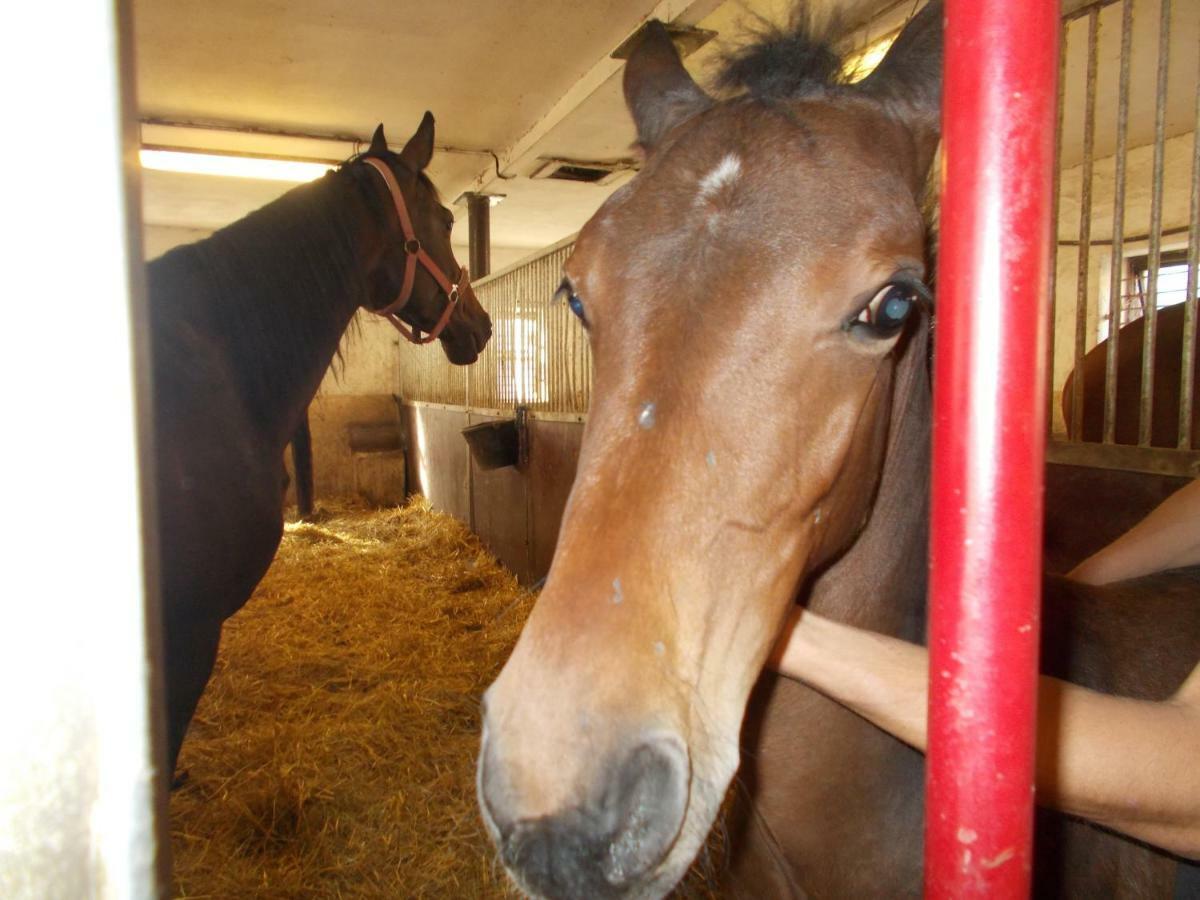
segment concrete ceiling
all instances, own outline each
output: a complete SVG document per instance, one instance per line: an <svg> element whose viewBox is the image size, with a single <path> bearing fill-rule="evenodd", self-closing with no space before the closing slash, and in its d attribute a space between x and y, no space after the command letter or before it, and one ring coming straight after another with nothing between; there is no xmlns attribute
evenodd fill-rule
<svg viewBox="0 0 1200 900"><path fill-rule="evenodd" d="M620 95L621 62L610 58L611 51L650 17L713 29L724 43L737 36L737 24L752 13L778 19L789 11L791 0L457 0L452 3L385 0L206 0L134 0L139 107L143 144L331 160L344 159L384 121L392 146L401 146L428 108L436 115L438 152L429 172L449 201L472 189L505 194L508 198L492 211L493 263L499 265L561 239L577 230L627 174L604 186L526 178L547 157L609 162L629 158L633 132ZM272 200L290 186L280 183L145 171L144 214L146 224L208 229L219 227ZM876 11L905 5L906 0L827 0L830 5L846 7L847 21L865 21ZM718 50L716 41L689 58L689 67L702 76ZM466 246L465 211L459 207L455 243ZM498 178L494 153L506 178Z"/></svg>
<svg viewBox="0 0 1200 900"><path fill-rule="evenodd" d="M613 161L629 158L633 132L620 92L621 63L609 54L649 17L717 31L719 37L687 59L688 68L703 80L721 48L735 42L751 14L779 21L788 14L793 0L457 0L453 3L378 0L134 0L139 103L144 143L339 161L353 153L381 121L393 146L402 145L427 108L435 112L439 149L429 172L449 201L470 189L508 195L492 214L494 268L571 235L628 175L602 186L528 178L544 158ZM213 230L282 194L287 184L146 171L144 178L144 212L146 223ZM1190 130L1194 111L1196 56L1200 51L1200 3L1176 0L1173 34L1168 134ZM855 47L898 26L913 8L913 0L818 0L843 15ZM1131 145L1149 142L1153 133L1154 56L1140 49L1134 58ZM1119 44L1119 3L1102 14L1098 118L1112 120ZM1079 158L1081 94L1068 86L1064 164ZM1157 0L1135 0L1135 43L1153 49L1157 31ZM1068 85L1082 81L1080 25L1069 32ZM466 214L460 206L454 243L466 248ZM1112 147L1102 125L1097 135L1098 156ZM1082 0L1063 0L1067 10Z"/></svg>
<svg viewBox="0 0 1200 900"><path fill-rule="evenodd" d="M1195 0L1175 0L1171 8L1167 47L1167 88L1164 122L1165 135L1172 138L1195 129L1200 53L1200 3ZM1129 148L1150 144L1154 141L1161 4L1158 0L1134 0L1132 7L1128 141ZM1094 152L1096 160L1114 155L1116 147L1122 28L1122 3L1114 3L1100 10L1097 21ZM1089 28L1088 15L1072 20L1065 32L1066 49L1062 164L1065 169L1079 164L1083 158Z"/></svg>

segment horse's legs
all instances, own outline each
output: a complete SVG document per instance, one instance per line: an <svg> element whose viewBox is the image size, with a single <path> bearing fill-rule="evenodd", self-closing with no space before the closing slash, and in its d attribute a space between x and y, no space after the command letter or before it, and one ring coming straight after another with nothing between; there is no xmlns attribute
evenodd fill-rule
<svg viewBox="0 0 1200 900"><path fill-rule="evenodd" d="M296 481L296 492L298 513L301 518L311 516L313 509L313 469L311 435L307 411L292 436L291 447L292 458Z"/></svg>
<svg viewBox="0 0 1200 900"><path fill-rule="evenodd" d="M167 616L164 653L168 748L168 777L173 778L177 760L184 737L200 698L213 670L221 633L221 621Z"/></svg>

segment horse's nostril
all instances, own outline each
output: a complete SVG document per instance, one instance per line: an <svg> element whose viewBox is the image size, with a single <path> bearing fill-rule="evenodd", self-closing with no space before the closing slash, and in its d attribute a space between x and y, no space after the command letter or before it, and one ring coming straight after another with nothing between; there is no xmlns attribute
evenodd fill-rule
<svg viewBox="0 0 1200 900"><path fill-rule="evenodd" d="M640 745L607 773L605 788L595 802L550 816L522 821L502 831L501 852L505 863L532 892L548 898L618 898L636 890L637 883L663 861L681 830L687 806L689 774L688 756L681 742L670 736Z"/></svg>
<svg viewBox="0 0 1200 900"><path fill-rule="evenodd" d="M674 737L665 737L639 746L628 756L613 780L612 808L617 814L617 825L605 863L607 881L614 884L623 884L644 874L660 862L674 842L681 828L687 804L689 774L686 750Z"/></svg>

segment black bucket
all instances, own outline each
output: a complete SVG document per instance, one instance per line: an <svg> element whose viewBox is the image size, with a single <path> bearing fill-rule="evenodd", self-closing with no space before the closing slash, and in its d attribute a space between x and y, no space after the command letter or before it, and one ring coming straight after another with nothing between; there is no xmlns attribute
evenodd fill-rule
<svg viewBox="0 0 1200 900"><path fill-rule="evenodd" d="M469 446L471 454L476 464L483 470L489 470L516 465L519 460L519 433L515 419L500 420L464 427L462 434Z"/></svg>

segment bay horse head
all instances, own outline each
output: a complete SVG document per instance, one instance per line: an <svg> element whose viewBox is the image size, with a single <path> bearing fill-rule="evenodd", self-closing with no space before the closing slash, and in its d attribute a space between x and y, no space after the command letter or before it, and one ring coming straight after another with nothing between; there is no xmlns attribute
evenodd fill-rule
<svg viewBox="0 0 1200 900"><path fill-rule="evenodd" d="M441 203L437 190L425 172L434 151L434 117L426 111L420 125L399 154L389 151L382 124L377 127L368 150L358 159L376 171L374 190L386 200L381 211L393 238L384 242L370 281L371 310L385 316L413 343L428 343L438 338L449 361L460 365L473 364L491 336L491 319L473 293L466 269L457 263L450 242L454 221L453 213Z"/></svg>
<svg viewBox="0 0 1200 900"><path fill-rule="evenodd" d="M628 62L623 89L646 160L639 175L607 201L580 233L560 290L588 328L594 359L594 392L575 479L548 580L508 663L486 696L477 788L483 817L510 874L525 891L543 897L656 897L672 888L701 846L739 763L739 731L749 695L802 580L850 548L870 517L888 444L893 401L925 366L926 227L920 204L940 128L941 3L935 0L903 32L877 70L859 85L838 84L835 55L802 30L770 36L731 59L721 83L742 93L717 101L690 79L664 28L654 25Z"/></svg>

